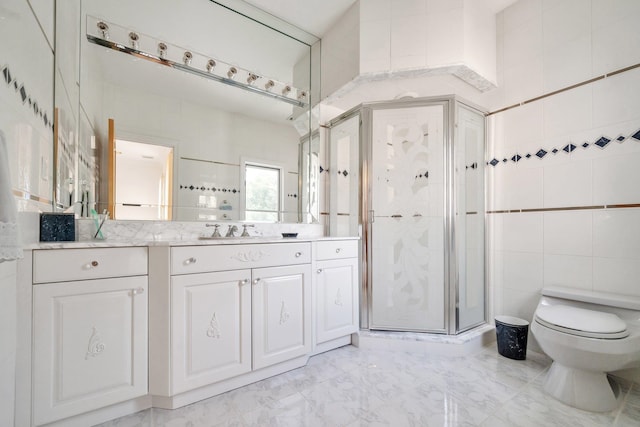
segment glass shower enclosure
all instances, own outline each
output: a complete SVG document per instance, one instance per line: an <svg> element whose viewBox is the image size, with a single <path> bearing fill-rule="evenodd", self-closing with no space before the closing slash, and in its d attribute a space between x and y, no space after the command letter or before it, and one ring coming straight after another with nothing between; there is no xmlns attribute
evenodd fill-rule
<svg viewBox="0 0 640 427"><path fill-rule="evenodd" d="M360 173L349 182L350 191L344 191L331 184L332 192L338 194L329 202L330 230L335 235L359 233L362 237L362 252L361 327L365 329L456 334L486 322L484 181L485 119L481 110L453 96L362 104L330 122L329 153L332 166L347 162ZM354 216L346 219L337 215L342 211L351 212Z"/></svg>

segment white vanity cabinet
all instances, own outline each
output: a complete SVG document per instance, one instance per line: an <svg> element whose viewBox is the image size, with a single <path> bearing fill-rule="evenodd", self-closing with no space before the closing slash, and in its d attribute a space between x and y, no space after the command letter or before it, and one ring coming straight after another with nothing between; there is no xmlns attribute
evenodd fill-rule
<svg viewBox="0 0 640 427"><path fill-rule="evenodd" d="M232 244L151 248L151 310L150 337L151 353L159 355L150 359L150 392L153 396L155 407L174 408L294 368L289 367L278 372L275 366L297 358L305 359L295 367L303 366L311 349L311 244L307 242L292 243Z"/></svg>
<svg viewBox="0 0 640 427"><path fill-rule="evenodd" d="M70 417L147 394L147 248L122 248L36 250L33 254L33 366L32 413L34 426Z"/></svg>
<svg viewBox="0 0 640 427"><path fill-rule="evenodd" d="M253 319L252 323L253 339L253 369L259 369L298 357L307 355L311 349L311 291L310 264L255 269L252 273L252 307Z"/></svg>
<svg viewBox="0 0 640 427"><path fill-rule="evenodd" d="M251 270L238 270L236 271L204 273L175 276L171 278L171 345L172 363L171 376L173 393L179 393L251 371Z"/></svg>
<svg viewBox="0 0 640 427"><path fill-rule="evenodd" d="M315 272L314 276L315 302L315 341L316 351L324 351L350 342L350 334L357 332L359 328L358 292L359 288L358 240L328 240L315 242Z"/></svg>

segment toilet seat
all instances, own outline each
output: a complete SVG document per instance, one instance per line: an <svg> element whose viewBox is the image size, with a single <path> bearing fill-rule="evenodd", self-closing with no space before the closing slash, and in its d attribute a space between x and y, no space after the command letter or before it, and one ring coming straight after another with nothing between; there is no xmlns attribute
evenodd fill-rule
<svg viewBox="0 0 640 427"><path fill-rule="evenodd" d="M626 327L626 323L617 316L613 314L563 305L546 305L538 307L535 317L536 321L545 327L569 334L583 337L603 339L621 339L629 336L629 332Z"/></svg>

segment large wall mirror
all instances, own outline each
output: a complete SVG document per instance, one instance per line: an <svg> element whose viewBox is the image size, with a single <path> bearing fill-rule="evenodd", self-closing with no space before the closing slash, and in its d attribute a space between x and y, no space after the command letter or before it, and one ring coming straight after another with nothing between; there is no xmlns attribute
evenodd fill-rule
<svg viewBox="0 0 640 427"><path fill-rule="evenodd" d="M317 102L319 71L317 39L309 35L290 34L278 21L240 1L185 0L180 2L145 0L80 0L57 2L56 91L56 203L60 209L74 204L81 215L107 210L117 219L295 222L317 222L319 211L317 200L317 134L312 127L312 105Z"/></svg>

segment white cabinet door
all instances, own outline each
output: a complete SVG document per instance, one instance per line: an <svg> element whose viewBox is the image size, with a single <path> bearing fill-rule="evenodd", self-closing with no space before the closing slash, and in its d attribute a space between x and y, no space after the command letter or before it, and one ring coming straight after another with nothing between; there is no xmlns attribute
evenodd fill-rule
<svg viewBox="0 0 640 427"><path fill-rule="evenodd" d="M234 271L173 276L171 280L172 310L171 332L172 338L172 393L176 394L251 371L251 270Z"/></svg>
<svg viewBox="0 0 640 427"><path fill-rule="evenodd" d="M316 280L316 311L317 315L316 326L316 342L321 343L357 332L358 328L358 269L357 258L317 261Z"/></svg>
<svg viewBox="0 0 640 427"><path fill-rule="evenodd" d="M33 408L34 424L38 425L72 416L147 394L147 276L92 280L38 285L34 286L33 361Z"/></svg>
<svg viewBox="0 0 640 427"><path fill-rule="evenodd" d="M301 356L305 355L311 351L311 292L310 265L290 266L266 268L252 270L253 276L252 284L253 295L252 299L253 309L253 368L258 369Z"/></svg>

